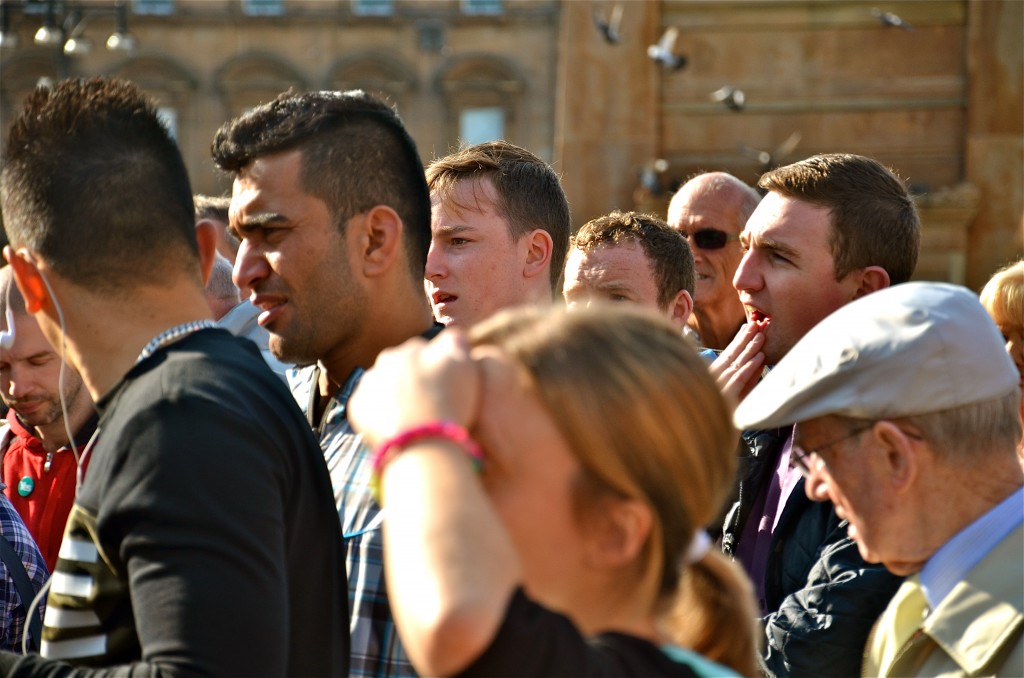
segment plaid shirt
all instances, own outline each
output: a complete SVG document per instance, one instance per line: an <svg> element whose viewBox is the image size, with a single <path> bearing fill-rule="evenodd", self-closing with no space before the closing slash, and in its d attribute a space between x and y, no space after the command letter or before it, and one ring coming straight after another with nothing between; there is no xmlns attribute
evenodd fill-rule
<svg viewBox="0 0 1024 678"><path fill-rule="evenodd" d="M348 573L351 645L350 676L415 676L414 670L400 643L388 601L383 572L382 510L371 497L368 487L371 475L371 451L362 442L362 437L353 431L347 419L346 403L365 371L356 369L326 406L319 426L314 423L315 404L318 394L319 366L311 366L291 371L288 379L291 390L319 439L331 478L345 541Z"/></svg>
<svg viewBox="0 0 1024 678"><path fill-rule="evenodd" d="M43 585L49 575L42 556L23 521L7 497L0 491L0 535L7 540L21 559L36 594ZM32 601L22 601L5 563L0 560L0 649L21 653L22 634L26 619L25 611ZM43 615L45 608L45 597L42 597L36 614Z"/></svg>

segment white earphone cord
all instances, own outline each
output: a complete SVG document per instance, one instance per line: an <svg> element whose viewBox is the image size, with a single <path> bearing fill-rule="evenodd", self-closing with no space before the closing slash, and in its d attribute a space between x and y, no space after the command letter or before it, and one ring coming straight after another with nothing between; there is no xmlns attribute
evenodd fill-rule
<svg viewBox="0 0 1024 678"><path fill-rule="evenodd" d="M64 424L65 431L68 437L68 443L75 457L77 469L76 480L76 494L81 484L83 476L81 466L82 459L76 446L73 433L70 428L67 405L64 394L66 367L66 330L65 321L62 309L46 276L37 266L37 270L47 289L56 311L61 332L60 359L60 365L58 377L58 393ZM38 613L38 607L42 597L46 595L52 581L53 572L51 575L40 589L26 610L26 617L23 631L22 648L22 654L28 654L28 632L32 615ZM37 639L41 649L42 638ZM8 289L8 309L9 307L9 287Z"/></svg>

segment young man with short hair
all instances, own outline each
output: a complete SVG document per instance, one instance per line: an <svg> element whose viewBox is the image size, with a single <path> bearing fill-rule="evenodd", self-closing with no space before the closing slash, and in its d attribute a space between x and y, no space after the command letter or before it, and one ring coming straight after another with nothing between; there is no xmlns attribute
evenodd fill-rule
<svg viewBox="0 0 1024 678"><path fill-rule="evenodd" d="M870 293L909 280L917 260L921 227L913 201L898 176L871 158L847 154L818 155L764 174L758 185L768 191L748 221L740 239L745 252L733 279L749 322L711 367L721 383L741 398L759 378L764 365L776 365L808 330L835 310ZM802 477L791 465L792 429L788 428L743 432L750 454L742 460L737 499L724 524L723 550L741 562L752 578L764 617L766 670L776 675L848 673L858 663L870 626L898 586L900 580L880 566L865 563L831 503L814 504L804 496Z"/></svg>
<svg viewBox="0 0 1024 678"><path fill-rule="evenodd" d="M563 293L567 307L584 306L597 302L627 302L646 307L661 314L681 328L685 327L693 305L691 294L694 287L694 270L693 257L684 237L655 216L634 212L614 211L583 225L572 238L565 270Z"/></svg>
<svg viewBox="0 0 1024 678"><path fill-rule="evenodd" d="M471 326L501 309L523 305L549 306L560 289L558 285L565 258L571 228L568 202L556 174L547 163L526 150L501 140L469 147L430 163L426 172L431 198L431 244L426 266L425 285L436 319L446 325Z"/></svg>

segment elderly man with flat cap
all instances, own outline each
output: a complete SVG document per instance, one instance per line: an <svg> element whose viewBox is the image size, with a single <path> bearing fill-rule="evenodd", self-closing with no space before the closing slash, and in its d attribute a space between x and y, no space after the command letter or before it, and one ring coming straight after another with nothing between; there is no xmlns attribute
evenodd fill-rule
<svg viewBox="0 0 1024 678"><path fill-rule="evenodd" d="M1024 675L1024 475L1014 452L1020 436L1018 375L1003 347L1001 336L973 293L961 287L938 283L907 283L871 294L836 311L805 335L735 411L736 426L745 429L797 424L792 459L806 476L805 493L815 501L831 500L866 561L880 563L894 573L907 578L868 637L863 676Z"/></svg>

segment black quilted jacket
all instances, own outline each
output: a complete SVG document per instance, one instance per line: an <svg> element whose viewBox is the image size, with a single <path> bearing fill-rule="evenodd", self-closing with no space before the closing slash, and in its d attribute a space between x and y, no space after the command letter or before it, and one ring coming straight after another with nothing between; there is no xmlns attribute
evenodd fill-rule
<svg viewBox="0 0 1024 678"><path fill-rule="evenodd" d="M765 632L762 670L768 676L859 676L865 643L871 628L903 580L881 566L868 564L860 556L856 545L846 534L847 521L840 521L830 502L812 502L806 496L802 478L787 501L773 537L765 577L765 606L770 613L762 619ZM771 479L776 461L791 430L787 429L745 432L738 474L738 497L725 520L722 539L723 551L732 557L758 490Z"/></svg>

